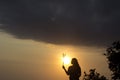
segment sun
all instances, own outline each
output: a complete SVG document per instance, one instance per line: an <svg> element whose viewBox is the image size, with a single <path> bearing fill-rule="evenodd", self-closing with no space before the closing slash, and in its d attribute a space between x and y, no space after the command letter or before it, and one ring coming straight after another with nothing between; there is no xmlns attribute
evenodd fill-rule
<svg viewBox="0 0 120 80"><path fill-rule="evenodd" d="M63 60L63 64L67 64L65 65L70 64L71 59L69 58L71 57L66 56L61 60Z"/></svg>

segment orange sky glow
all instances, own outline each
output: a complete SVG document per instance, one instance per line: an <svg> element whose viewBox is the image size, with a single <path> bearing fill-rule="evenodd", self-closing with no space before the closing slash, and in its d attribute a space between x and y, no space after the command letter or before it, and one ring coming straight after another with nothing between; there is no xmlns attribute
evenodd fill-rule
<svg viewBox="0 0 120 80"><path fill-rule="evenodd" d="M71 58L75 57L76 58L77 58L82 70L82 76L84 75L83 73L84 71L88 72L88 70L92 68L96 68L96 70L102 74L108 76L109 78L110 74L108 67L107 62L105 58L102 54L104 50L105 49L101 49L93 47L86 47L82 46L80 47L76 46L64 45L56 45L40 42L36 42L32 40L22 40L16 39L12 36L8 35L4 33L0 33L0 73L2 79L4 79L9 80L7 79L16 80L14 79L19 80L68 80L68 77L63 70L62 67L63 62L62 61L62 56L64 52L65 54ZM70 65L72 64L65 64L66 69ZM16 74L16 78L15 76Z"/></svg>

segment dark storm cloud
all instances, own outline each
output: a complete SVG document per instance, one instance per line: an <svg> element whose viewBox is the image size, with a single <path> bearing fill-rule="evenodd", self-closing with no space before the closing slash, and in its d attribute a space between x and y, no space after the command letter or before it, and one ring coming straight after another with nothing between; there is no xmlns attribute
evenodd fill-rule
<svg viewBox="0 0 120 80"><path fill-rule="evenodd" d="M16 38L25 39L32 39L37 41L41 41L56 44L64 44L83 45L103 45L109 42L120 39L120 26L120 4L119 6L120 1L106 0L5 0L1 0L0 3L0 24L4 25L5 26L0 26L0 28L6 32L11 34L15 36Z"/></svg>

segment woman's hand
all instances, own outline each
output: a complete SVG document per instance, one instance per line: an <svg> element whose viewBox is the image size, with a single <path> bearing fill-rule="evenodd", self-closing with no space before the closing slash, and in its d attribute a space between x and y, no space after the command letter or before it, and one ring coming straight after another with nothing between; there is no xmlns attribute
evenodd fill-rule
<svg viewBox="0 0 120 80"><path fill-rule="evenodd" d="M65 69L65 66L63 64L62 68Z"/></svg>
<svg viewBox="0 0 120 80"><path fill-rule="evenodd" d="M67 70L66 71L64 64L62 67L66 73L68 76L69 74Z"/></svg>

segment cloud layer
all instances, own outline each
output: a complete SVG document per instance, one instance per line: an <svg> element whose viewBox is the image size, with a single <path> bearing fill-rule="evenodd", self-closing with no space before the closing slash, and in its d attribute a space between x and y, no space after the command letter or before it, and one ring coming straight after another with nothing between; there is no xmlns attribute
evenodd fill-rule
<svg viewBox="0 0 120 80"><path fill-rule="evenodd" d="M46 0L10 0L12 1L6 0L1 0L0 3L0 25L1 23L0 28L1 29L8 33L13 35L17 38L24 39L32 39L37 41L41 41L56 44L61 44L80 45L95 45L99 46L104 45L110 42L120 39L120 21L120 4L119 6L120 1L106 0L52 0L54 1Z"/></svg>

